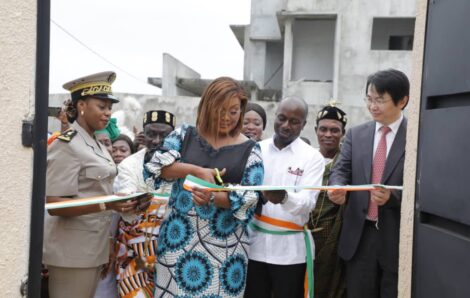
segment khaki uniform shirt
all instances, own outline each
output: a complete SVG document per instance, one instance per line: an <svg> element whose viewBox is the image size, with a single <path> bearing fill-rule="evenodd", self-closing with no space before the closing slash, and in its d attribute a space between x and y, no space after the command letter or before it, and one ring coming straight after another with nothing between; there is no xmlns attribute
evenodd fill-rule
<svg viewBox="0 0 470 298"><path fill-rule="evenodd" d="M48 147L46 189L46 195L79 198L113 194L113 182L117 172L116 166L107 150L84 130L78 123L74 122L72 126L77 132L70 142L56 140ZM46 212L45 218L43 263L52 266L76 268L86 268L95 267L108 262L109 258L109 243L108 238L111 219L111 210L79 216L69 217L51 216Z"/></svg>

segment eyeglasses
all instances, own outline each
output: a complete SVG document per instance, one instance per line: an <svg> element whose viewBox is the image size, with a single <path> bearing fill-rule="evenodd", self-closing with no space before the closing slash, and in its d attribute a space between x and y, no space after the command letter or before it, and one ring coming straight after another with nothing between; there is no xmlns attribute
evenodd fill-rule
<svg viewBox="0 0 470 298"><path fill-rule="evenodd" d="M389 99L385 99L381 97L372 98L372 97L367 96L365 98L364 96L364 101L367 105L371 105L374 104L379 106L384 105L387 101L388 103Z"/></svg>

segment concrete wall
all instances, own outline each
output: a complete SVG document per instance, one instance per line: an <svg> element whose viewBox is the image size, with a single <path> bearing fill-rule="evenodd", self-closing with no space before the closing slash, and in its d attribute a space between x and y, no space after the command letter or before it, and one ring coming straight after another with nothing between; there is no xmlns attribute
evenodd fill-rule
<svg viewBox="0 0 470 298"><path fill-rule="evenodd" d="M410 101L407 108L409 117L408 123L407 136L404 177L404 190L402 199L400 241L399 262L399 282L398 289L399 297L411 297L412 283L413 247L413 232L414 220L416 173L419 119L420 104L421 96L422 74L424 54L425 33L427 9L427 0L417 0L417 9L412 66L411 80Z"/></svg>
<svg viewBox="0 0 470 298"><path fill-rule="evenodd" d="M121 99L128 97L134 98L140 105L139 110L137 111L129 111L127 106L126 108L122 99L120 103L118 103L113 105L113 113L123 113L126 115L137 114L130 119L126 119L125 125L131 132L134 126L139 130L142 130L142 124L143 116L146 111L159 109L166 110L176 115L177 126L183 123L195 124L197 112L197 108L199 101L199 97L175 96L162 96L138 94L119 93L115 93L116 96ZM65 100L69 98L69 94L64 93L62 94L50 94L49 99L49 106L60 106ZM58 131L60 128L60 122L56 119L52 117L49 117L49 132Z"/></svg>
<svg viewBox="0 0 470 298"><path fill-rule="evenodd" d="M266 50L266 42L275 41L282 41L282 36L281 31L277 21L276 12L282 9L286 0L259 0L257 1L251 1L251 24L246 27L244 46L245 53L244 72L244 79L253 81L261 88L270 88L264 84L269 80L271 74L271 67L266 65L267 63L271 63L272 59L267 57L274 52ZM273 61L275 66L271 66L275 68L279 65L279 61Z"/></svg>
<svg viewBox="0 0 470 298"><path fill-rule="evenodd" d="M32 149L22 147L21 142L22 119L32 118L34 111L35 56L36 32L36 1L28 0L24 1L4 0L0 12L0 66L0 98L2 106L0 110L0 139L4 142L0 154L0 217L2 221L2 244L0 248L0 274L1 278L0 291L2 297L20 297L20 282L26 277L29 258L29 239L32 173Z"/></svg>
<svg viewBox="0 0 470 298"><path fill-rule="evenodd" d="M131 131L134 126L140 131L142 128L142 123L143 113L149 110L162 109L175 114L177 125L178 126L184 123L194 125L196 121L197 109L200 99L197 97L173 96L163 96L115 93L118 98L124 98L129 96L134 98L139 102L142 107L139 116L135 117L132 122L126 122L126 129ZM315 118L318 111L323 107L323 103L308 102L309 110L308 122L301 135L308 138L314 147L318 146L314 129L315 125ZM272 136L274 132L273 127L275 114L278 102L256 101L266 110L267 118L267 125L264 134L265 138ZM49 97L50 106L60 106L62 102L68 98L68 94L51 94ZM348 117L355 117L364 113L365 108L359 107L348 107ZM53 117L49 117L49 131L53 132L60 129L60 122ZM123 113L127 115L134 112L125 110L123 103L113 104L113 113ZM290 96L300 96L301 94L294 93ZM300 89L292 89L297 91Z"/></svg>
<svg viewBox="0 0 470 298"><path fill-rule="evenodd" d="M245 40L245 63L244 80L254 80L260 88L265 88L264 83L267 78L266 71L273 69L268 64L272 63L279 64L274 58L267 58L266 42L276 39L279 25L284 43L283 70L282 82L284 95L295 94L301 94L311 104L325 104L333 97L341 102L345 111L351 114L350 119L350 124L355 125L367 120L368 116L363 103L366 79L368 75L379 70L389 68L397 68L411 76L411 51L371 50L371 44L374 18L414 18L416 13L416 6L415 1L403 0L383 0L378 4L373 4L367 0L278 0L274 1L262 0L252 0L251 24L247 28ZM314 86L308 82L299 82L302 77L309 79L304 73L311 69L318 69L323 70L326 66L322 64L313 65L315 60L309 57L316 54L312 50L313 38L304 30L295 30L296 19L308 19L315 20L327 18L336 18L334 37L334 46L328 58L321 58L317 61L328 61L328 72L324 72L320 78L333 80L331 85L319 84ZM309 40L305 35L309 35L311 45L303 48L296 42L300 39ZM275 16L277 21L272 23Z"/></svg>
<svg viewBox="0 0 470 298"><path fill-rule="evenodd" d="M162 86L162 95L167 96L194 96L194 94L184 89L178 87L176 83L177 77L182 78L201 78L201 75L180 61L169 54L165 53L163 55Z"/></svg>
<svg viewBox="0 0 470 298"><path fill-rule="evenodd" d="M366 79L369 74L381 69L393 67L402 70L409 76L411 68L411 51L375 51L371 50L372 27L374 17L414 17L415 13L415 1L393 0L381 1L380 5L373 5L368 1L353 1L341 0L338 4L338 18L341 18L340 28L341 36L339 47L339 61L337 95L338 99L345 104L355 106L362 106ZM331 4L321 3L325 5L324 12L331 11ZM319 0L317 10L322 11Z"/></svg>

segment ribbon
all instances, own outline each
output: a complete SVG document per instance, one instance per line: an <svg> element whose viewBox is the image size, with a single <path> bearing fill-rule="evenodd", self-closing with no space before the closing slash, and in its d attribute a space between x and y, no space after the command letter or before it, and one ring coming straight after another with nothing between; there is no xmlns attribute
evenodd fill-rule
<svg viewBox="0 0 470 298"><path fill-rule="evenodd" d="M59 202L47 203L45 205L46 210L74 207L84 206L102 203L134 199L139 199L148 195L149 193L140 192L127 195L122 196L118 195L112 195L100 196L85 198L80 198L65 200ZM151 192L150 194L152 194L154 199L168 199L170 194L159 194Z"/></svg>
<svg viewBox="0 0 470 298"><path fill-rule="evenodd" d="M263 215L259 215L255 214L253 220L249 225L252 229L263 233L277 235L288 235L302 233L304 234L304 238L306 249L307 280L308 290L307 289L308 297L313 298L314 294L314 281L313 277L314 263L313 264L314 256L314 245L313 238L309 229L305 226L303 227L291 222L281 220L273 218Z"/></svg>
<svg viewBox="0 0 470 298"><path fill-rule="evenodd" d="M377 188L381 188L395 190L403 190L403 186L394 186L379 184L350 185L340 186L315 186L303 185L281 186L270 186L266 185L252 186L236 186L232 185L220 186L206 181L191 175L187 175L183 185L184 189L191 191L195 187L206 189L212 191L263 191L286 190L322 190L338 190L340 189L348 191L366 191L373 190Z"/></svg>

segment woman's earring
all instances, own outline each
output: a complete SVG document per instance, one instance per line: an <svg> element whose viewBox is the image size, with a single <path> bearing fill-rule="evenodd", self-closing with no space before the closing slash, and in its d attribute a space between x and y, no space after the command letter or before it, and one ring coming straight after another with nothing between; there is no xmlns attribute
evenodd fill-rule
<svg viewBox="0 0 470 298"><path fill-rule="evenodd" d="M81 117L82 116L84 115L84 111L82 109L80 112Z"/></svg>

